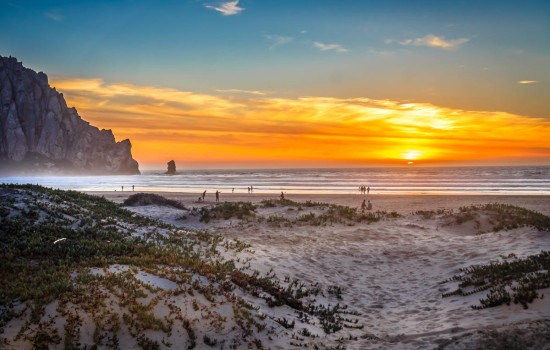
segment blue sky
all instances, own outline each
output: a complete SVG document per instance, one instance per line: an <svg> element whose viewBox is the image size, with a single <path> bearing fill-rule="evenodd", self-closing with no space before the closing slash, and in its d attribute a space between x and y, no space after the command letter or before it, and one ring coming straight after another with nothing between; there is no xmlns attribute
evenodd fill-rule
<svg viewBox="0 0 550 350"><path fill-rule="evenodd" d="M262 89L292 95L362 96L419 100L467 108L500 109L540 116L549 116L548 104L538 101L548 93L550 57L550 1L385 1L381 0L349 1L319 1L243 0L236 3L237 13L228 15L214 9L225 2L191 0L171 1L23 1L7 0L0 11L0 50L2 55L15 55L27 65L55 75L102 77L110 81L123 81L139 84L160 85L209 93L217 89ZM405 43L429 36L466 41L452 50ZM536 80L535 86L518 90L517 81ZM489 97L493 90L508 98ZM320 44L341 47L341 51Z"/></svg>
<svg viewBox="0 0 550 350"><path fill-rule="evenodd" d="M169 1L23 1L7 0L0 11L0 52L4 55L15 55L27 65L55 75L102 77L108 80L167 86L202 92L234 88L272 90L291 95L369 96L421 100L468 108L502 109L548 117L549 109L536 100L548 93L550 54L550 1L385 1L381 0L349 1L321 1L241 0L235 6L243 10L233 15L227 15L206 6L219 7L224 2L191 0ZM430 35L450 40L468 40L452 50L403 43ZM505 96L515 96L513 103L485 97L493 88ZM536 79L538 86L518 91L516 81ZM346 51L322 50L315 43L340 45ZM486 102L477 101L471 87L472 83L478 87L480 98L487 98ZM450 101L458 92L468 96Z"/></svg>
<svg viewBox="0 0 550 350"><path fill-rule="evenodd" d="M0 6L0 55L14 55L28 67L46 72L51 80L60 84L68 79L98 79L105 84L129 84L136 87L154 87L228 98L273 98L296 99L307 96L343 99L365 98L432 105L459 111L504 112L527 117L550 118L550 1L492 1L292 0L262 0L218 1L189 0L169 1L28 1L4 0ZM76 101L85 93L71 91L71 85L65 84L69 100ZM99 124L112 127L105 117ZM95 111L91 105L79 108Z"/></svg>

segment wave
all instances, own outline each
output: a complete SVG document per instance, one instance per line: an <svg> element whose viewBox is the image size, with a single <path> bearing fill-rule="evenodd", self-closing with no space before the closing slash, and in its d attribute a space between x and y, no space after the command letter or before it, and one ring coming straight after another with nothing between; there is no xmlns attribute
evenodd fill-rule
<svg viewBox="0 0 550 350"><path fill-rule="evenodd" d="M7 183L31 183L56 188L84 191L109 191L122 190L123 185L127 191L133 185L137 191L201 192L205 190L221 190L227 192L234 191L238 193L247 192L249 186L253 186L256 193L276 193L282 191L293 193L358 193L358 186L369 186L373 194L503 194L550 195L550 167L464 167L462 168L402 168L342 169L286 169L185 171L173 176L162 174L162 171L144 171L142 175L122 176L69 176L1 177L0 182Z"/></svg>

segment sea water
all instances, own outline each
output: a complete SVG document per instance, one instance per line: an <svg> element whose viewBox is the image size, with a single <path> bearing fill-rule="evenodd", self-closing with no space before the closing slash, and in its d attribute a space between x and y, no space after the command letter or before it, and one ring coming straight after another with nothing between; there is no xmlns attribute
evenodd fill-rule
<svg viewBox="0 0 550 350"><path fill-rule="evenodd" d="M240 170L184 170L175 175L167 175L160 171L143 171L141 175L123 176L24 176L0 177L0 183L38 184L49 187L82 191L121 191L123 186L125 191L130 191L133 185L136 191L201 192L205 190L219 190L225 193L248 193L248 187L252 186L254 193L278 193L282 191L289 193L312 193L335 194L358 193L358 186L369 186L372 194L441 194L550 195L550 166L532 166L530 167L459 167L433 168L417 167L395 168L313 169L262 169Z"/></svg>

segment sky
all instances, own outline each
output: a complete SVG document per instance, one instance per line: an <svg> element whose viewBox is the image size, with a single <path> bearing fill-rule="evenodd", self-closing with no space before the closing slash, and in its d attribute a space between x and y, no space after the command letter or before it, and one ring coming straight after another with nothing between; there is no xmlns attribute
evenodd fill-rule
<svg viewBox="0 0 550 350"><path fill-rule="evenodd" d="M112 129L118 141L129 137L133 154L143 169L164 167L168 160L175 159L179 169L226 168L510 165L550 165L550 1L503 1L320 0L148 1L142 0L46 1L3 0L0 4L0 55L17 57L27 67L48 73L50 84L63 93L69 105L77 108L81 117L99 128Z"/></svg>

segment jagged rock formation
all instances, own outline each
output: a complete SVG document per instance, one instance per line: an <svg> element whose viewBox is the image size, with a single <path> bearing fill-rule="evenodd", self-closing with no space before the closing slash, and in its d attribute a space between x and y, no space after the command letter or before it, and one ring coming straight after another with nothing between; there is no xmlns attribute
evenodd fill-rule
<svg viewBox="0 0 550 350"><path fill-rule="evenodd" d="M117 143L111 130L100 130L79 117L75 108L68 108L62 94L49 86L46 74L26 68L15 57L0 57L0 173L58 173L103 174L139 174L139 165L131 156L131 142L127 139Z"/></svg>
<svg viewBox="0 0 550 350"><path fill-rule="evenodd" d="M167 170L166 174L172 175L176 174L176 165L174 160L172 160L167 163Z"/></svg>

